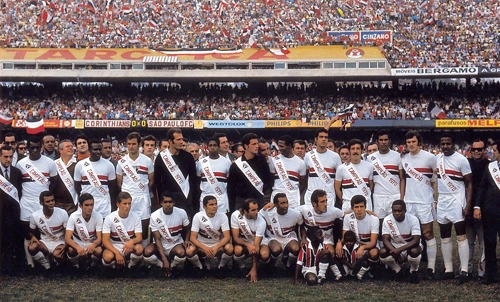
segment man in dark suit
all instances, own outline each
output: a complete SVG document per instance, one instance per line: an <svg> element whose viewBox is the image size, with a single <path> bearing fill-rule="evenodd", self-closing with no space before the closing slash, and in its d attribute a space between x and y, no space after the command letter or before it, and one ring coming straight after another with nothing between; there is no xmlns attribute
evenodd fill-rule
<svg viewBox="0 0 500 302"><path fill-rule="evenodd" d="M18 154L20 153L16 152L16 148L18 143L18 138L15 133L10 132L3 134L3 145L6 146L10 146L14 151L13 157L11 165L15 167L18 161L25 157L26 157L26 155Z"/></svg>
<svg viewBox="0 0 500 302"><path fill-rule="evenodd" d="M22 227L20 221L20 210L19 201L21 197L22 189L22 175L21 171L12 165L14 150L10 145L5 145L0 148L0 258L0 264L2 264L2 271L8 274L13 274L21 266L24 255L23 250L23 238Z"/></svg>
<svg viewBox="0 0 500 302"><path fill-rule="evenodd" d="M500 159L500 141L495 141L492 147L493 151L494 161L490 163L484 173L479 186L474 206L474 218L482 220L484 233L485 257L485 277L484 284L490 284L496 282L497 268L496 249L497 237L500 232L500 169L499 165Z"/></svg>

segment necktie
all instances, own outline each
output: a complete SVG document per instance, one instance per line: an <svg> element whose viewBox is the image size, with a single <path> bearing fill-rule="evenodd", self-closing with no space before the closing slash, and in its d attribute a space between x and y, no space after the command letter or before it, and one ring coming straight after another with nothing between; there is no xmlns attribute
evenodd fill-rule
<svg viewBox="0 0 500 302"><path fill-rule="evenodd" d="M10 178L8 174L8 169L6 168L4 172L4 176L7 181L10 181Z"/></svg>

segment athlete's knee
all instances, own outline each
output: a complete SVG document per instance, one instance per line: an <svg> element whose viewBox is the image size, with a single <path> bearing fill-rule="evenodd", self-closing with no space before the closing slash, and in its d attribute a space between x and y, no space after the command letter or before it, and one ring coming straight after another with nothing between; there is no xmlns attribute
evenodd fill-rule
<svg viewBox="0 0 500 302"><path fill-rule="evenodd" d="M388 249L387 249L384 247L382 247L379 251L379 255L381 258L385 258L389 256L389 254Z"/></svg>
<svg viewBox="0 0 500 302"><path fill-rule="evenodd" d="M144 248L143 253L145 257L149 257L155 253L156 252L156 248L155 244L149 244Z"/></svg>
<svg viewBox="0 0 500 302"><path fill-rule="evenodd" d="M242 255L244 251L243 247L239 245L235 245L234 248L234 255L237 257L243 256Z"/></svg>
<svg viewBox="0 0 500 302"><path fill-rule="evenodd" d="M226 253L228 255L232 255L234 251L234 248L232 244L231 243L227 243L224 247L224 253Z"/></svg>
<svg viewBox="0 0 500 302"><path fill-rule="evenodd" d="M370 259L375 260L379 258L379 250L377 248L373 248L371 249L370 249L369 253L369 257Z"/></svg>
<svg viewBox="0 0 500 302"><path fill-rule="evenodd" d="M143 253L144 248L143 248L141 244L139 243L140 244L135 244L134 247L134 254L138 255L142 255Z"/></svg>
<svg viewBox="0 0 500 302"><path fill-rule="evenodd" d="M413 248L408 251L408 255L413 258L414 258L418 257L421 253L421 251L420 247L416 247L418 248Z"/></svg>
<svg viewBox="0 0 500 302"><path fill-rule="evenodd" d="M466 235L457 235L456 238L457 236L457 241L460 242L464 241L468 238L467 237Z"/></svg>

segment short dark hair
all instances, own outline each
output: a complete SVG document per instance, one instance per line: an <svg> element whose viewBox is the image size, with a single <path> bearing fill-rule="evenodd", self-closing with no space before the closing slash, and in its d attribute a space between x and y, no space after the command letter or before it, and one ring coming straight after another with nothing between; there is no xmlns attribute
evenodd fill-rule
<svg viewBox="0 0 500 302"><path fill-rule="evenodd" d="M79 196L78 201L78 202L80 205L84 205L82 204L87 200L93 200L94 202L94 196L89 193L83 193Z"/></svg>
<svg viewBox="0 0 500 302"><path fill-rule="evenodd" d="M237 143L233 145L231 149L232 153L235 153L240 146L242 147L244 146L240 143Z"/></svg>
<svg viewBox="0 0 500 302"><path fill-rule="evenodd" d="M423 142L422 136L417 132L413 130L409 131L405 134L405 142L406 144L406 140L415 137L417 138L418 145L421 146Z"/></svg>
<svg viewBox="0 0 500 302"><path fill-rule="evenodd" d="M392 205L391 208L392 210L392 207L397 206L398 206L398 205L403 207L403 210L407 211L406 210L406 204L403 200L399 199L397 200L395 200Z"/></svg>
<svg viewBox="0 0 500 302"><path fill-rule="evenodd" d="M324 128L319 128L321 129L317 129L315 132L315 136L313 137L317 138L318 137L320 133L326 133L328 136L328 130L327 130Z"/></svg>
<svg viewBox="0 0 500 302"><path fill-rule="evenodd" d="M102 141L99 139L90 139L92 140L88 141L87 142L89 146L89 148L90 148L92 144L98 144L102 145Z"/></svg>
<svg viewBox="0 0 500 302"><path fill-rule="evenodd" d="M143 137L141 142L141 146L144 147L144 145L145 141L154 141L156 146L157 140L153 135L146 135L148 136Z"/></svg>
<svg viewBox="0 0 500 302"><path fill-rule="evenodd" d="M51 191L47 190L43 191L42 191L39 196L39 202L42 204L44 200L45 197L53 196L54 195Z"/></svg>
<svg viewBox="0 0 500 302"><path fill-rule="evenodd" d="M389 130L386 129L382 129L380 130L376 133L374 137L376 141L378 140L380 136L387 135L389 138L390 140L390 134Z"/></svg>
<svg viewBox="0 0 500 302"><path fill-rule="evenodd" d="M206 206L210 200L216 200L217 202L217 198L215 196L211 195L207 195L203 198L202 202L204 207L205 206Z"/></svg>
<svg viewBox="0 0 500 302"><path fill-rule="evenodd" d="M343 240L344 242L348 241L351 242L355 242L357 241L356 236L356 234L352 231L349 230L344 233Z"/></svg>
<svg viewBox="0 0 500 302"><path fill-rule="evenodd" d="M354 205L362 203L366 206L367 202L366 198L362 195L356 195L352 197L351 202L351 207L354 207Z"/></svg>
<svg viewBox="0 0 500 302"><path fill-rule="evenodd" d="M277 193L273 198L273 203L276 204L278 203L278 199L284 197L286 197L286 194L284 193Z"/></svg>
<svg viewBox="0 0 500 302"><path fill-rule="evenodd" d="M128 199L132 199L132 196L127 192L123 192L123 191L119 193L116 198L116 203L121 203L123 200Z"/></svg>
<svg viewBox="0 0 500 302"><path fill-rule="evenodd" d="M89 144L90 146L89 141L89 139L85 134L81 133L77 135L76 136L74 142L75 146L78 139L82 139L86 141L88 145Z"/></svg>
<svg viewBox="0 0 500 302"><path fill-rule="evenodd" d="M321 230L321 228L319 226L315 225L310 227L306 230L306 235L309 240L313 241L315 233L319 230Z"/></svg>
<svg viewBox="0 0 500 302"><path fill-rule="evenodd" d="M42 139L41 141L40 137L36 136L33 136L29 137L27 141L27 144L28 150L32 144L40 144L42 143Z"/></svg>
<svg viewBox="0 0 500 302"><path fill-rule="evenodd" d="M216 142L217 146L220 147L220 142L219 138L218 138L214 136L212 137L210 137L207 141L207 147L209 143L213 141Z"/></svg>
<svg viewBox="0 0 500 302"><path fill-rule="evenodd" d="M167 140L172 140L174 139L174 135L175 133L180 134L182 134L182 132L180 128L170 128L167 132L166 136Z"/></svg>
<svg viewBox="0 0 500 302"><path fill-rule="evenodd" d="M5 138L8 137L9 137L13 136L15 140L15 142L17 142L17 138L18 139L16 134L12 132L8 132L4 134L3 133L2 140L3 138L3 142L5 142Z"/></svg>
<svg viewBox="0 0 500 302"><path fill-rule="evenodd" d="M170 191L164 191L161 195L160 199L160 203L162 202L165 197L170 198L175 201L175 200L177 196L178 198L177 193Z"/></svg>
<svg viewBox="0 0 500 302"><path fill-rule="evenodd" d="M245 134L242 138L242 142L243 146L245 145L249 145L251 140L254 139L258 139L258 136L256 134L252 133L249 133Z"/></svg>
<svg viewBox="0 0 500 302"><path fill-rule="evenodd" d="M357 144L359 144L362 149L364 145L362 141L358 139L351 139L350 141L349 139L348 145L349 149L353 146Z"/></svg>
<svg viewBox="0 0 500 302"><path fill-rule="evenodd" d="M317 189L316 190L315 189L311 195L311 203L318 203L319 197L322 197L327 195L326 191L325 190Z"/></svg>
<svg viewBox="0 0 500 302"><path fill-rule="evenodd" d="M297 139L299 140L295 140L293 143L293 145L297 144L302 145L306 147L307 145L305 141L303 140Z"/></svg>
<svg viewBox="0 0 500 302"><path fill-rule="evenodd" d="M250 207L250 204L257 204L258 206L258 202L257 199L253 198L248 198L243 202L242 206L242 210L248 212Z"/></svg>
<svg viewBox="0 0 500 302"><path fill-rule="evenodd" d="M345 144L343 145L339 148L339 152L341 149L345 149L350 150L349 145Z"/></svg>
<svg viewBox="0 0 500 302"><path fill-rule="evenodd" d="M285 135L281 136L278 140L279 141L283 141L285 145L285 146L289 146L293 147L294 142L293 138L289 135Z"/></svg>
<svg viewBox="0 0 500 302"><path fill-rule="evenodd" d="M441 139L446 138L452 139L451 140L452 144L454 144L455 140L453 134L450 132L444 132L440 137L440 142L441 140Z"/></svg>
<svg viewBox="0 0 500 302"><path fill-rule="evenodd" d="M495 146L497 146L497 151L500 146L500 140L496 140L498 141L494 141L492 145L493 146L497 145Z"/></svg>
<svg viewBox="0 0 500 302"><path fill-rule="evenodd" d="M2 154L2 151L14 151L14 149L9 145L5 145L1 147L0 150L0 154Z"/></svg>
<svg viewBox="0 0 500 302"><path fill-rule="evenodd" d="M480 138L476 138L473 142L474 143L478 142L482 142L485 148L487 146L486 142L484 142L486 141Z"/></svg>
<svg viewBox="0 0 500 302"><path fill-rule="evenodd" d="M136 139L138 144L141 142L141 135L137 132L132 132L128 134L126 138L127 142L129 140Z"/></svg>

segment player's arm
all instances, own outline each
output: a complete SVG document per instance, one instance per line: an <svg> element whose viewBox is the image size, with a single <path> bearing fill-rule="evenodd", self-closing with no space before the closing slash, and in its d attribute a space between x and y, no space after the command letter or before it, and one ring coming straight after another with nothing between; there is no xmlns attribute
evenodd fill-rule
<svg viewBox="0 0 500 302"><path fill-rule="evenodd" d="M335 179L334 184L335 192L338 198L341 200L343 199L342 188L342 181Z"/></svg>
<svg viewBox="0 0 500 302"><path fill-rule="evenodd" d="M116 178L112 180L108 180L108 185L110 197L112 201L115 200L116 196L118 195L119 191ZM116 204L115 202L111 202L112 211L116 210Z"/></svg>
<svg viewBox="0 0 500 302"><path fill-rule="evenodd" d="M198 248L202 250L203 250L207 257L212 258L215 256L211 249L207 246L202 243L197 239L198 235L198 232L193 230L191 230L190 236L190 240L192 244L193 244Z"/></svg>
<svg viewBox="0 0 500 302"><path fill-rule="evenodd" d="M308 180L307 175L302 175L304 176L299 176L299 192L302 192L306 190L307 188L307 182Z"/></svg>
<svg viewBox="0 0 500 302"><path fill-rule="evenodd" d="M250 278L250 282L254 283L258 281L257 274L257 268L259 257L259 255L260 245L262 241L262 237L258 236L256 236L254 240L254 244L253 245L255 248L257 252L253 254L251 254L252 260L252 265L251 269L247 275L245 277Z"/></svg>
<svg viewBox="0 0 500 302"><path fill-rule="evenodd" d="M370 238L370 242L366 244L362 245L358 248L358 253L356 253L356 258L359 259L363 257L363 251L366 250L372 249L372 248L376 247L378 236L378 232L376 233L371 233ZM377 228L378 230L378 227Z"/></svg>
<svg viewBox="0 0 500 302"><path fill-rule="evenodd" d="M69 246L75 249L80 256L85 256L86 254L85 249L84 249L74 241L72 237L73 233L73 230L70 230L66 229L65 234L65 243Z"/></svg>
<svg viewBox="0 0 500 302"><path fill-rule="evenodd" d="M401 169L399 170L400 188L400 199L403 200L404 200L405 193L406 181L405 174L403 169Z"/></svg>
<svg viewBox="0 0 500 302"><path fill-rule="evenodd" d="M466 188L466 206L464 210L464 216L469 213L470 213L470 209L472 208L472 193L473 189L472 184L472 173L470 173L464 176L464 181Z"/></svg>
<svg viewBox="0 0 500 302"><path fill-rule="evenodd" d="M96 231L96 240L88 246L86 251L88 254L92 254L96 248L100 246L102 242L102 231Z"/></svg>
<svg viewBox="0 0 500 302"><path fill-rule="evenodd" d="M81 195L82 189L82 182L80 181L76 181L76 180L74 181L75 189L76 193L79 195Z"/></svg>
<svg viewBox="0 0 500 302"><path fill-rule="evenodd" d="M389 250L390 254L392 254L396 253L396 248L392 245L391 238L389 234L383 234L382 236L384 247Z"/></svg>
<svg viewBox="0 0 500 302"><path fill-rule="evenodd" d="M229 230L225 230L221 233L223 233L223 237L213 248L214 251L216 251L220 248L225 246L226 244L230 242L231 236L230 237L230 232Z"/></svg>
<svg viewBox="0 0 500 302"><path fill-rule="evenodd" d="M184 241L184 245L185 249L188 249L192 244L191 240L190 239L191 232L190 225L186 225L188 226L183 226L181 233L181 235Z"/></svg>
<svg viewBox="0 0 500 302"><path fill-rule="evenodd" d="M256 249L255 250L255 245L240 238L240 229L231 227L231 229L232 239L234 244L246 247L248 250L252 255L255 253Z"/></svg>
<svg viewBox="0 0 500 302"><path fill-rule="evenodd" d="M162 246L161 236L159 232L158 231L154 231L152 232L156 247L163 263L163 269L167 271L170 270L170 263L164 252L163 245Z"/></svg>
<svg viewBox="0 0 500 302"><path fill-rule="evenodd" d="M116 176L116 182L119 190L121 190L123 182L123 175L117 173Z"/></svg>
<svg viewBox="0 0 500 302"><path fill-rule="evenodd" d="M58 180L57 173L55 176L51 176L49 179L50 182L49 187L49 191L54 192L55 192L58 184Z"/></svg>
<svg viewBox="0 0 500 302"><path fill-rule="evenodd" d="M343 244L344 246L343 240L344 234L348 231L344 230L342 232L342 237L338 241L337 243L335 252L337 257L341 258L343 255Z"/></svg>
<svg viewBox="0 0 500 302"><path fill-rule="evenodd" d="M338 119L339 121L339 115L337 115L333 117L324 127L328 132L330 128Z"/></svg>
<svg viewBox="0 0 500 302"><path fill-rule="evenodd" d="M37 230L33 228L30 227L29 230L28 236L30 239L29 245L34 244L40 244L40 242L36 236L36 234L35 236Z"/></svg>
<svg viewBox="0 0 500 302"><path fill-rule="evenodd" d="M150 192L153 192L154 186L154 181L155 179L154 172L152 172L148 174L148 184Z"/></svg>
<svg viewBox="0 0 500 302"><path fill-rule="evenodd" d="M304 223L299 226L300 232L301 237L300 246L305 246L303 245L307 244L307 237L305 228L305 224Z"/></svg>
<svg viewBox="0 0 500 302"><path fill-rule="evenodd" d="M117 263L120 257L123 258L123 257L119 251L114 247L110 240L110 233L102 233L102 243L105 248L106 249L110 251L114 254L117 261Z"/></svg>
<svg viewBox="0 0 500 302"><path fill-rule="evenodd" d="M373 193L374 185L373 179L369 179L368 184L371 192Z"/></svg>

